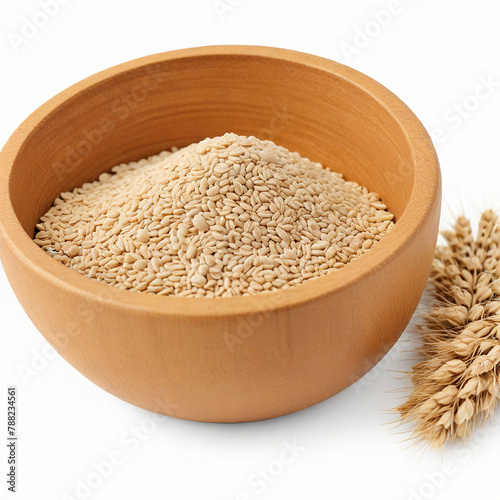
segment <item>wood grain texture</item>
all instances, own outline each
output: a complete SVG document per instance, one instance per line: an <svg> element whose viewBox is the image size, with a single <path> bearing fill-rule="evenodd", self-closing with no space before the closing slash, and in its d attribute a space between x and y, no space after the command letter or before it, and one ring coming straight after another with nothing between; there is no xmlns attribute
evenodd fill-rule
<svg viewBox="0 0 500 500"><path fill-rule="evenodd" d="M221 46L174 51L138 59L101 72L65 90L38 109L16 130L0 154L0 257L14 291L36 327L67 361L100 387L129 402L152 411L193 420L225 422L249 421L279 416L313 405L344 389L377 363L404 330L421 297L433 258L439 223L441 188L438 160L428 134L413 113L391 92L367 76L335 62L302 53L265 47ZM55 261L31 241L36 223L59 193L92 180L115 164L132 161L174 146L181 146L229 131L271 140L337 171L379 193L397 219L395 226L371 251L339 271L287 290L252 296L210 299L155 296L124 291L87 278Z"/></svg>

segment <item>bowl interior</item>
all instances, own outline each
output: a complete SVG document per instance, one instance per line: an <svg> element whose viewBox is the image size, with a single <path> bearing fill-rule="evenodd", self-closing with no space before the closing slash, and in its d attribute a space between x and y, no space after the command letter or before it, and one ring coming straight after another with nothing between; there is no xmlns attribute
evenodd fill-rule
<svg viewBox="0 0 500 500"><path fill-rule="evenodd" d="M59 194L96 178L114 165L139 159L175 146L180 147L196 141L230 132L268 139L310 158L379 193L397 219L401 216L410 199L415 171L414 160L405 132L389 109L370 93L370 84L377 85L366 76L363 85L351 78L346 78L344 66L332 64L338 73L293 59L241 53L237 54L212 54L152 60L137 67L118 70L104 78L93 77L91 84L83 82L61 95L51 111L29 134L15 159L9 182L10 198L17 217L29 236L33 236L35 225Z"/></svg>

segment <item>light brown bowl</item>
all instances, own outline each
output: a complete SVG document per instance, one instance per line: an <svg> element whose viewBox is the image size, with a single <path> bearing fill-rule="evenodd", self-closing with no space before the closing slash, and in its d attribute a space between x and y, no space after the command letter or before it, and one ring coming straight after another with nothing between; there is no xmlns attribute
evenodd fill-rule
<svg viewBox="0 0 500 500"><path fill-rule="evenodd" d="M86 377L114 395L145 409L187 419L223 422L249 421L279 416L313 405L344 389L377 363L406 327L421 297L430 269L437 237L441 189L438 161L429 136L413 113L392 93L372 79L338 63L302 53L265 47L223 46L181 50L142 58L105 70L65 90L38 109L13 134L0 156L0 256L12 287L31 320L58 352ZM339 271L284 291L232 298L186 298L157 296L127 292L90 279L55 261L32 241L35 225L59 193L90 181L120 162L127 162L229 131L269 139L337 171L379 193L397 219L395 226L371 251Z"/></svg>

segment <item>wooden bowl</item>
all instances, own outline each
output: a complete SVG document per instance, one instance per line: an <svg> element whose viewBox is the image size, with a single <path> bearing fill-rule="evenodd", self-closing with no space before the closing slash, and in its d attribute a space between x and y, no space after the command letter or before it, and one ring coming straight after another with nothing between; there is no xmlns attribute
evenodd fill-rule
<svg viewBox="0 0 500 500"><path fill-rule="evenodd" d="M57 95L27 118L4 146L0 159L0 256L11 285L31 320L58 352L81 373L107 391L139 407L177 417L202 421L233 422L258 420L287 414L320 402L349 386L380 360L404 330L416 308L428 278L437 238L441 189L438 161L428 134L413 113L390 91L365 75L340 64L311 55L280 49L245 46L218 46L175 51L134 60L89 77ZM230 132L271 140L337 171L379 193L398 220L393 228L371 251L339 271L284 291L229 298L182 298L130 293L87 278L52 259L32 241L36 224L59 194L94 179L120 162L130 162L166 149Z"/></svg>

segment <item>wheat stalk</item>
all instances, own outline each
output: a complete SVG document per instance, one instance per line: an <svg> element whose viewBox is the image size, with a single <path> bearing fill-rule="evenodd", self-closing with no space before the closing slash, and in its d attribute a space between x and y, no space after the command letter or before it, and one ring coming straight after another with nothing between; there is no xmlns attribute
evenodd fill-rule
<svg viewBox="0 0 500 500"><path fill-rule="evenodd" d="M413 437L429 442L432 448L440 448L448 441L468 436L474 426L491 415L500 396L500 228L497 215L489 209L481 215L477 237L474 239L470 222L463 216L458 217L453 230L442 232L447 245L437 247L429 283L432 290L433 300L429 308L425 310L419 328L422 340L420 350L424 360L413 367L410 373L413 389L406 402L397 408L403 422L412 422L415 426Z"/></svg>

